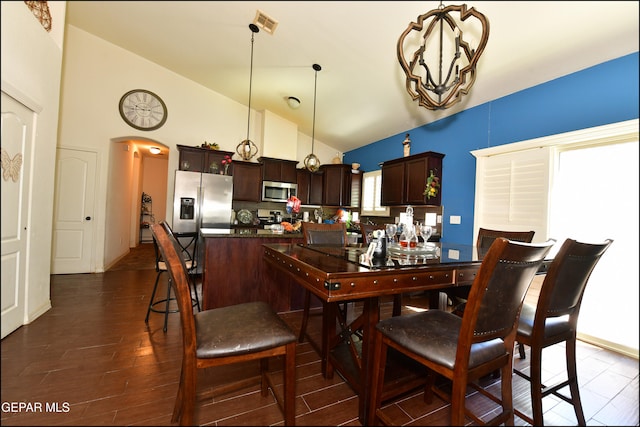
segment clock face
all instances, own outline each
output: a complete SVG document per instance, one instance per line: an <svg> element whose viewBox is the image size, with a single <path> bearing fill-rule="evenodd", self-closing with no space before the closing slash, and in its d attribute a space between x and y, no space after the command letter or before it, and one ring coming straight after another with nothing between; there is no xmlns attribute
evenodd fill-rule
<svg viewBox="0 0 640 427"><path fill-rule="evenodd" d="M166 122L167 116L167 110L166 106L160 97L150 91L141 89L135 89L124 94L120 100L119 107L120 114L124 121L135 129L146 131L154 130L159 128Z"/></svg>

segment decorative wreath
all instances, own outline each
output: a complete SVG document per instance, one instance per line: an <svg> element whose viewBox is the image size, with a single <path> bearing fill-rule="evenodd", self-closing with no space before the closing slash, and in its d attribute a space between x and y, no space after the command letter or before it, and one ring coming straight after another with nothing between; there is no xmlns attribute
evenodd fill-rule
<svg viewBox="0 0 640 427"><path fill-rule="evenodd" d="M434 174L433 170L430 170L430 174L428 178L427 177L426 187L423 193L423 195L427 196L427 199L430 199L432 197L437 197L440 186L439 177ZM436 172L437 174L437 169Z"/></svg>

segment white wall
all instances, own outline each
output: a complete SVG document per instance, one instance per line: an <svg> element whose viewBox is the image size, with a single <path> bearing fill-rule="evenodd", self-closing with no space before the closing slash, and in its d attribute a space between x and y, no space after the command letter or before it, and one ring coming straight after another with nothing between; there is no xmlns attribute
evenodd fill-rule
<svg viewBox="0 0 640 427"><path fill-rule="evenodd" d="M29 323L50 308L50 267L52 232L52 219L57 135L62 54L62 32L56 30L64 27L66 3L61 1L51 5L52 23L55 30L48 34L23 2L12 2L2 1L1 6L1 68L2 90L25 97L40 108L36 121L35 149L31 160L32 164L31 188L28 194L30 208L28 216L27 231L28 248L27 253L26 314L25 323Z"/></svg>
<svg viewBox="0 0 640 427"><path fill-rule="evenodd" d="M110 167L109 148L113 141L120 141L128 139L151 139L169 147L166 213L169 217L172 211L173 175L178 166L178 153L175 145L199 146L204 141L217 142L222 150L234 151L237 144L246 138L247 107L114 45L72 26L67 26L65 38L65 48L60 117L59 145L90 148L98 152L97 202L95 218L97 222L96 239L96 261L97 271L103 271L106 260L113 260L123 253L118 241L106 240L106 234L130 235L130 223L111 222L106 213L108 175ZM123 94L134 88L147 89L159 95L167 105L168 118L164 126L157 130L148 132L138 131L128 126L121 118L118 112L118 103ZM261 151L262 142L260 134L262 115L253 111L251 122L251 138ZM314 148L322 163L330 163L336 151L317 141ZM302 161L310 149L310 137L307 148L299 133L298 160Z"/></svg>

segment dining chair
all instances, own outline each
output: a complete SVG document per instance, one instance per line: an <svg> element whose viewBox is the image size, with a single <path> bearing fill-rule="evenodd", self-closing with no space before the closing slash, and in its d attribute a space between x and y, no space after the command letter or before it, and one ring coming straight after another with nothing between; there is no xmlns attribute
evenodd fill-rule
<svg viewBox="0 0 640 427"><path fill-rule="evenodd" d="M584 243L571 239L566 239L549 267L541 287L537 303L524 303L517 328L516 339L520 346L525 345L531 347L530 376L515 368L513 372L530 382L533 418L516 411L518 416L537 426L543 426L543 417L542 398L553 395L569 403L573 406L579 425L586 425L579 392L576 364L576 339L578 318L583 296L587 283L594 268L614 240L609 239L597 244ZM565 343L567 379L554 385L542 385L542 349L563 342ZM570 397L558 391L569 385ZM524 348L520 347L520 357L525 358Z"/></svg>
<svg viewBox="0 0 640 427"><path fill-rule="evenodd" d="M145 321L148 325L149 317L151 312L164 313L164 319L163 332L167 331L169 313L174 313L178 312L178 308L171 308L171 302L177 299L171 296L171 284L167 280L167 292L165 298L156 299L156 295L161 277L163 273L167 273L167 267L158 246L156 240L152 238L154 247L156 278L146 314ZM189 245L185 247L176 240L180 251L185 259L185 267L189 275L189 283L193 286L195 297L193 297L193 306L197 306L198 312L200 309L199 298L197 292L195 279L193 275L197 266L195 259L197 247L197 239L194 239L193 247L192 251L188 251ZM166 232L173 235L171 228L164 220L162 224Z"/></svg>
<svg viewBox="0 0 640 427"><path fill-rule="evenodd" d="M370 224L361 223L360 228L362 233L363 245L368 246L371 241L372 232L375 230L386 230L386 225L382 224ZM392 315L397 316L401 315L402 303L402 294L394 294L393 299L393 306Z"/></svg>
<svg viewBox="0 0 640 427"><path fill-rule="evenodd" d="M176 240L161 224L152 224L151 229L166 265L179 307L183 344L182 367L177 395L172 416L172 423L178 422L182 425L193 425L196 398L198 370L207 368L256 360L260 362L260 382L262 395L266 397L270 388L283 415L285 425L295 425L295 374L296 336L287 325L267 303L258 301L205 310L193 313L190 287L185 262ZM283 392L281 396L274 386L274 381L268 369L269 358L284 357L283 382ZM246 386L246 379L236 383L223 385L225 390L230 390L235 385Z"/></svg>
<svg viewBox="0 0 640 427"><path fill-rule="evenodd" d="M478 252L478 256L481 257L486 253L496 238L501 237L506 238L513 241L517 241L527 243L531 243L536 231L518 231L496 230L483 228L479 228L478 235L476 241L476 248ZM446 291L448 299L451 299L454 307L452 311L461 317L464 310L470 287L468 286L460 286Z"/></svg>
<svg viewBox="0 0 640 427"><path fill-rule="evenodd" d="M486 424L514 424L512 390L512 372L514 343L518 318L525 296L533 278L555 241L551 239L544 243L534 244L511 241L504 238L497 238L488 251L473 282L463 317L458 316L445 310L432 309L419 313L388 318L379 322L376 326L373 352L371 390L367 418L369 423L375 425L379 423L391 424L381 409L387 354L390 348L407 356L425 366L428 372L424 399L427 404L432 403L434 393L451 404L449 425L465 425L465 415L472 419L474 423L484 425L485 421L465 407L465 396L468 385L497 369L501 369L501 412ZM436 375L441 375L450 381L452 391L448 393L436 385ZM478 386L479 393L488 393Z"/></svg>
<svg viewBox="0 0 640 427"><path fill-rule="evenodd" d="M302 233L305 244L313 245L338 246L346 247L348 245L346 224L337 222L331 224L327 223L302 222ZM299 342L304 342L310 313L311 303L311 292L305 288L304 291L304 300L302 320L298 338ZM347 303L339 303L339 311L346 320L347 314ZM322 304L323 308L328 304L323 302Z"/></svg>

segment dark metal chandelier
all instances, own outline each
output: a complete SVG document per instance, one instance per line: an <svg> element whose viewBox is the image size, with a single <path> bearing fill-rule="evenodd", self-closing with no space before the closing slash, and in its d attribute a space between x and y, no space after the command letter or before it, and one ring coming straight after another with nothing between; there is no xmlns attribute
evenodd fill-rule
<svg viewBox="0 0 640 427"><path fill-rule="evenodd" d="M306 169L311 172L316 172L320 166L320 162L318 158L314 153L315 127L316 105L317 83L317 75L321 68L320 64L313 64L313 68L315 71L314 99L313 110L312 135L312 145L311 152L304 160L304 164Z"/></svg>
<svg viewBox="0 0 640 427"><path fill-rule="evenodd" d="M398 40L397 49L398 58L406 77L406 87L413 100L418 100L419 105L431 110L440 110L448 108L459 102L463 96L467 94L475 81L477 63L486 46L489 35L489 22L484 15L473 8L468 9L466 4L455 6L444 6L440 1L440 7L417 17L417 22L411 22ZM470 35L478 21L481 26L481 35L477 48L463 38L463 28L469 28ZM428 62L427 55L433 60ZM453 17L457 11L458 18ZM445 66L445 58L449 63ZM408 59L405 53L409 54Z"/></svg>
<svg viewBox="0 0 640 427"><path fill-rule="evenodd" d="M247 161L257 155L258 149L254 142L249 139L251 109L252 82L253 64L253 56L254 34L259 32L259 28L253 23L249 25L251 32L251 57L250 70L249 93L248 109L247 130L247 135L246 139L239 143L236 148L236 152L240 155L243 160Z"/></svg>

